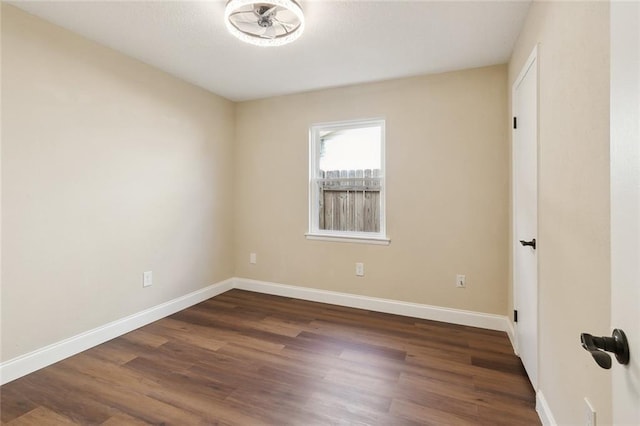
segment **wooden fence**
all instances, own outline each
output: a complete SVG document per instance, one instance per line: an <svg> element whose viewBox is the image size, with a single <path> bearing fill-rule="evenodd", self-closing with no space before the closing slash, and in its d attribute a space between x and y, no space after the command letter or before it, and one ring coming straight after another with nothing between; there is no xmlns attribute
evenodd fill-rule
<svg viewBox="0 0 640 426"><path fill-rule="evenodd" d="M322 171L319 181L319 228L323 230L332 230L366 232L380 232L380 200L381 178L379 169L367 169L365 170L344 170Z"/></svg>

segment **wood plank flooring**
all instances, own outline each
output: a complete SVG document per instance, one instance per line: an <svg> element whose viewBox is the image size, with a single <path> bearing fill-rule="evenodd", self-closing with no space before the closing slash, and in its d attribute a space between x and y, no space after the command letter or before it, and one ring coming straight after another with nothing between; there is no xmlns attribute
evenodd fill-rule
<svg viewBox="0 0 640 426"><path fill-rule="evenodd" d="M156 424L191 425L366 425L540 425L534 406L535 396L521 365L504 333L241 291L233 290L0 387L1 423L9 425L133 425Z"/></svg>

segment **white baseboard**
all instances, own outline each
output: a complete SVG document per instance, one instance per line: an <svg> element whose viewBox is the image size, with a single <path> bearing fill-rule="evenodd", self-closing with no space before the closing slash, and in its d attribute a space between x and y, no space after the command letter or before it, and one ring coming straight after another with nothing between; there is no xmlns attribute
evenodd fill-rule
<svg viewBox="0 0 640 426"><path fill-rule="evenodd" d="M158 320L232 289L234 280L228 279L137 313L63 340L7 361L0 364L0 385L7 383L25 375L38 370L59 361Z"/></svg>
<svg viewBox="0 0 640 426"><path fill-rule="evenodd" d="M308 288L240 278L234 278L234 288L268 294L337 305L406 316L488 329L508 332L509 321L506 316L482 313L393 300Z"/></svg>
<svg viewBox="0 0 640 426"><path fill-rule="evenodd" d="M557 426L557 422L556 422L549 406L541 391L539 389L536 395L536 411L538 414L542 424L545 426Z"/></svg>
<svg viewBox="0 0 640 426"><path fill-rule="evenodd" d="M7 383L52 364L182 310L234 288L268 294L337 305L424 319L507 332L513 344L513 326L505 316L378 298L274 283L240 278L231 278L140 312L44 347L0 364L0 385Z"/></svg>

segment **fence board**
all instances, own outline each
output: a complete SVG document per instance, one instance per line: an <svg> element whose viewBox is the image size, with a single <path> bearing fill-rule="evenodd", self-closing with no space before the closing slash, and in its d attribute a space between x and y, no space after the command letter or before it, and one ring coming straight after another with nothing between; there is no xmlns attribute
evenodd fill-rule
<svg viewBox="0 0 640 426"><path fill-rule="evenodd" d="M319 224L321 230L332 230L366 232L380 232L380 226L379 216L380 210L380 169L367 169L365 170L343 170L321 171L319 182L319 193L320 197L319 204Z"/></svg>

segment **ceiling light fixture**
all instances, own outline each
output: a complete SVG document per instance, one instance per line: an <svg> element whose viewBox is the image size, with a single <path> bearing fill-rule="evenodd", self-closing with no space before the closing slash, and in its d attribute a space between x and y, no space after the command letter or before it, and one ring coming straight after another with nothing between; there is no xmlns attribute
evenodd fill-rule
<svg viewBox="0 0 640 426"><path fill-rule="evenodd" d="M300 37L304 29L305 24L302 9L295 0L266 0L260 3L253 0L228 0L225 10L225 23L229 32L244 42L260 46L278 46L290 43Z"/></svg>

